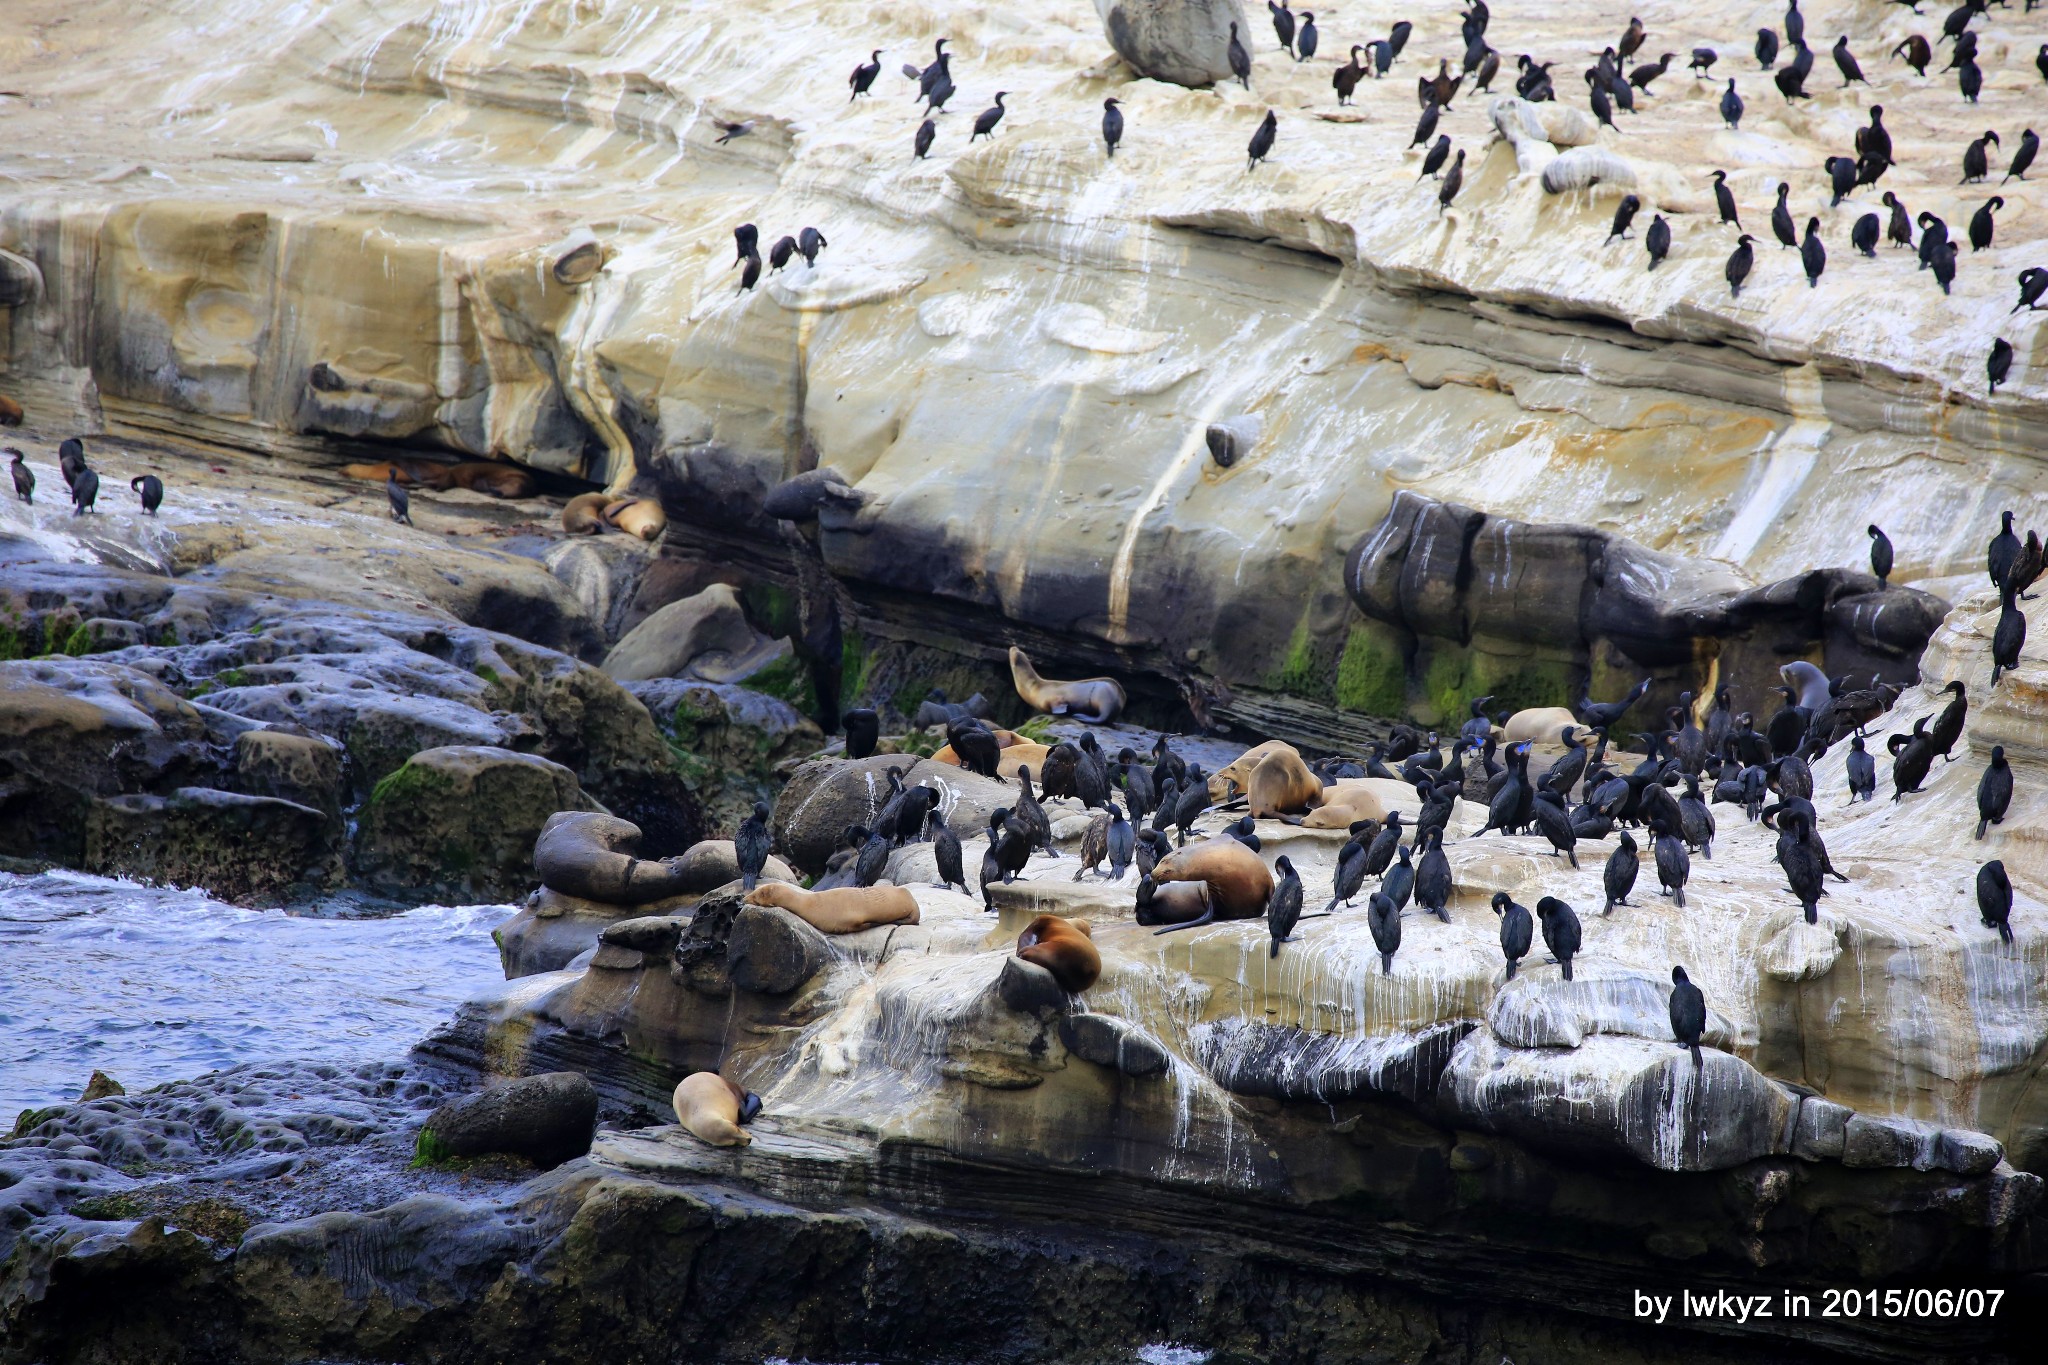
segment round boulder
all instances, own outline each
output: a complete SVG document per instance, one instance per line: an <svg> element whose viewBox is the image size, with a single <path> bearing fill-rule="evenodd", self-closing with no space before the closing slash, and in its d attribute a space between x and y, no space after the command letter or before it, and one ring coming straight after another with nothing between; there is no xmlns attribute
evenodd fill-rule
<svg viewBox="0 0 2048 1365"><path fill-rule="evenodd" d="M972 773L955 765L897 755L876 755L859 760L821 759L805 763L793 773L776 800L771 824L777 846L795 866L814 875L821 872L849 824L869 825L890 796L887 769L899 766L905 786L926 784L941 791L941 809L948 827L964 841L984 832L994 809L1014 804L1018 788Z"/></svg>
<svg viewBox="0 0 2048 1365"><path fill-rule="evenodd" d="M594 1131L599 1098L589 1080L579 1072L553 1072L507 1082L444 1104L430 1116L418 1139L418 1154L427 1161L501 1153L524 1157L544 1166L553 1166L587 1152Z"/></svg>
<svg viewBox="0 0 2048 1365"><path fill-rule="evenodd" d="M1095 0L1108 40L1120 57L1140 75L1192 88L1207 86L1232 77L1227 56L1230 24L1237 23L1239 38L1249 54L1257 51L1260 45L1236 0Z"/></svg>

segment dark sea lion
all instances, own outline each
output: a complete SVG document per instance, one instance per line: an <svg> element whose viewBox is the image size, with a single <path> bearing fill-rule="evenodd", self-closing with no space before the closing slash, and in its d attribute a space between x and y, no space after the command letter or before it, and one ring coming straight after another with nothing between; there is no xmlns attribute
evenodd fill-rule
<svg viewBox="0 0 2048 1365"><path fill-rule="evenodd" d="M1101 970L1100 952L1092 942L1091 927L1086 919L1068 919L1048 914L1037 916L1018 936L1016 953L1018 957L1047 969L1064 990L1077 994L1086 990L1098 980Z"/></svg>

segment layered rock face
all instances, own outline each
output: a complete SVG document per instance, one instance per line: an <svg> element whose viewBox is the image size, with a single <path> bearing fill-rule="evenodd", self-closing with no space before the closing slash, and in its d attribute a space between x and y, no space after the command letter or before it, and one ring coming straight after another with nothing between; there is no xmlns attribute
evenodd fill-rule
<svg viewBox="0 0 2048 1365"><path fill-rule="evenodd" d="M1667 72L1614 132L1489 118L1485 97L1462 90L1441 125L1468 154L1463 193L1445 215L1416 177L1411 76L1463 51L1453 6L1423 12L1396 68L1337 109L1327 56L1296 64L1250 14L1251 85L1193 89L1132 76L1092 9L823 15L802 45L762 40L763 10L502 1L449 14L352 1L305 14L257 1L153 9L27 1L0 118L20 149L94 133L73 163L18 157L0 201L0 244L34 266L9 313L7 386L37 412L88 399L116 426L175 428L254 448L332 459L333 436L417 441L620 485L640 475L663 490L674 543L789 567L758 512L767 489L817 464L835 467L869 500L827 515L818 546L871 625L930 639L933 592L978 646L1041 631L1049 667L1144 666L1143 688L1172 699L1178 674L1233 690L1221 714L1284 720L1280 696L1365 715L1436 706L1466 680L1556 701L1597 664L1450 645L1417 653L1349 608L1341 560L1403 488L1515 520L1582 523L1664 553L1718 557L1750 588L1824 565L1860 565L1873 520L1900 545L1899 580L1934 584L1968 566L1997 507L2036 498L2043 394L2039 328L2007 317L2015 272L2038 261L2037 189L2014 180L1993 246L1966 255L1949 297L1900 250L1858 259L1844 239L1877 190L1828 209L1820 166L1883 101L1902 139L1884 187L1962 231L1986 192L1954 183L1965 140L2025 122L2037 89L2023 19L1998 8L1976 21L1988 83L1976 104L1879 56L1926 22L1893 5L1844 5L1814 21L1848 33L1873 82L1787 104L1749 71L1750 18L1652 4L1650 48L1718 47L1713 81ZM1720 278L1734 229L1718 226L1706 176L1724 168L1755 232L1782 178L1798 215L1820 215L1834 262L1816 290L1773 249L1738 298ZM1616 37L1612 15L1499 11L1487 40L1572 69ZM957 88L929 160L910 154L917 115L898 67L947 35ZM811 224L831 241L821 256L737 291L730 230L751 221L768 244ZM1625 189L1673 225L1672 257L1652 274L1636 244L1602 242ZM1587 189L1547 189L1548 157L1581 138L1620 168ZM1233 5L1110 5L1107 23L1217 25ZM1372 10L1322 16L1326 55L1381 34L1396 15ZM192 43L210 53L202 92L165 73L156 55ZM1281 116L1275 155L1247 174L1243 145L1269 106ZM888 50L871 96L848 102L842 76L877 45ZM2009 382L1990 396L1982 367L1995 332L2017 347ZM1127 134L1111 160L1095 132L1105 96L1123 99ZM1011 110L992 138L968 145L965 125L1003 88ZM1740 132L1713 113L1724 71L1749 93ZM1228 469L1206 452L1212 425L1235 433Z"/></svg>

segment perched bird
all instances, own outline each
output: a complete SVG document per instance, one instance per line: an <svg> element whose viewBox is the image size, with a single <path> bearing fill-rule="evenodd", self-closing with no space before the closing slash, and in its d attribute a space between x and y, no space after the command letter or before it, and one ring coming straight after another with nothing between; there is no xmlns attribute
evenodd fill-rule
<svg viewBox="0 0 2048 1365"><path fill-rule="evenodd" d="M1428 833L1420 862L1416 868L1414 892L1417 907L1435 914L1445 923L1451 922L1446 905L1454 889L1454 881L1447 857L1442 850L1442 830L1433 827Z"/></svg>
<svg viewBox="0 0 2048 1365"><path fill-rule="evenodd" d="M1451 149L1451 140L1448 134L1438 136L1437 140L1429 149L1424 158L1422 170L1417 179L1438 175L1449 158Z"/></svg>
<svg viewBox="0 0 2048 1365"><path fill-rule="evenodd" d="M1271 15L1276 35L1283 50L1292 52L1296 28L1296 18L1284 3L1275 3L1275 0L1267 0L1267 6Z"/></svg>
<svg viewBox="0 0 2048 1365"><path fill-rule="evenodd" d="M1696 1071L1704 1066L1699 1044L1706 1025L1706 1010L1703 993L1691 983L1683 966L1674 966L1672 970L1673 989L1669 1001L1669 1016L1675 1038L1679 1045L1690 1050Z"/></svg>
<svg viewBox="0 0 2048 1365"><path fill-rule="evenodd" d="M1795 47L1804 45L1804 17L1798 9L1798 0L1790 0L1784 22L1785 38L1787 43Z"/></svg>
<svg viewBox="0 0 2048 1365"><path fill-rule="evenodd" d="M1718 169L1713 172L1714 191L1720 223L1732 223L1740 229L1739 215L1734 195L1727 185L1727 172Z"/></svg>
<svg viewBox="0 0 2048 1365"><path fill-rule="evenodd" d="M1513 901L1507 892L1494 892L1491 903L1494 911L1500 920L1499 937L1506 964L1505 980L1514 979L1521 959L1528 953L1532 942L1534 926L1529 910Z"/></svg>
<svg viewBox="0 0 2048 1365"><path fill-rule="evenodd" d="M1547 896L1540 899L1536 907L1544 942L1552 957L1562 967L1562 976L1565 981L1572 981L1572 960L1580 949L1582 938L1581 926L1573 907L1556 898Z"/></svg>
<svg viewBox="0 0 2048 1365"><path fill-rule="evenodd" d="M798 250L806 258L807 268L814 268L816 258L822 248L829 245L823 234L814 227L805 226L799 234Z"/></svg>
<svg viewBox="0 0 2048 1365"><path fill-rule="evenodd" d="M1995 211L2004 207L2005 201L2001 196L1994 196L1978 207L1973 215L1968 228L1968 235L1973 252L1988 248L1992 243L1995 227L1993 216Z"/></svg>
<svg viewBox="0 0 2048 1365"><path fill-rule="evenodd" d="M1617 45L1616 52L1619 59L1625 61L1641 47L1645 37L1645 29L1639 17L1632 17Z"/></svg>
<svg viewBox="0 0 2048 1365"><path fill-rule="evenodd" d="M1313 57L1318 45L1318 36L1312 12L1304 11L1296 34L1295 45L1295 58L1298 62L1308 60Z"/></svg>
<svg viewBox="0 0 2048 1365"><path fill-rule="evenodd" d="M1423 110L1409 147L1424 145L1435 135L1440 115L1440 107L1432 102Z"/></svg>
<svg viewBox="0 0 2048 1365"><path fill-rule="evenodd" d="M733 265L736 266L745 261L748 256L757 254L758 242L758 227L751 223L744 223L735 227L736 256Z"/></svg>
<svg viewBox="0 0 2048 1365"><path fill-rule="evenodd" d="M928 117L922 121L916 132L914 139L914 158L925 159L934 141L936 129L934 121Z"/></svg>
<svg viewBox="0 0 2048 1365"><path fill-rule="evenodd" d="M1665 53L1655 62L1636 66L1628 76L1628 84L1645 93L1649 93L1651 84L1668 71L1669 65L1676 58L1676 53Z"/></svg>
<svg viewBox="0 0 2048 1365"><path fill-rule="evenodd" d="M1250 140L1248 147L1248 173L1269 155L1277 135L1277 120L1275 112L1269 109Z"/></svg>
<svg viewBox="0 0 2048 1365"><path fill-rule="evenodd" d="M1654 271L1668 256L1672 242L1671 231L1665 219L1660 215L1653 215L1653 220L1645 235L1645 243L1650 259L1649 269Z"/></svg>
<svg viewBox="0 0 2048 1365"><path fill-rule="evenodd" d="M1843 88L1846 89L1850 84L1858 82L1869 84L1856 59L1849 50L1847 34L1839 37L1832 50L1832 56L1843 78Z"/></svg>
<svg viewBox="0 0 2048 1365"><path fill-rule="evenodd" d="M1113 159L1116 148L1123 135L1124 119L1118 107L1120 100L1115 97L1107 97L1103 103L1103 114L1101 122L1101 131L1108 157Z"/></svg>
<svg viewBox="0 0 2048 1365"><path fill-rule="evenodd" d="M1237 25L1233 22L1229 26L1229 36L1226 56L1229 69L1240 81L1243 88L1248 90L1251 59L1239 38Z"/></svg>
<svg viewBox="0 0 2048 1365"><path fill-rule="evenodd" d="M739 292L749 292L755 288L762 272L762 260L758 253L750 253L745 259L745 268L743 269Z"/></svg>
<svg viewBox="0 0 2048 1365"><path fill-rule="evenodd" d="M1857 162L1849 157L1833 156L1825 159L1823 167L1830 178L1832 195L1830 209L1838 207L1842 201L1856 187L1858 175Z"/></svg>
<svg viewBox="0 0 2048 1365"><path fill-rule="evenodd" d="M164 492L163 483L155 475L145 474L131 480L131 488L138 493L142 509L145 514L155 516L162 501Z"/></svg>
<svg viewBox="0 0 2048 1365"><path fill-rule="evenodd" d="M1917 76L1926 77L1926 69L1932 58L1932 50L1926 39L1919 34L1908 35L1890 54L1895 59L1901 59L1912 68Z"/></svg>
<svg viewBox="0 0 2048 1365"><path fill-rule="evenodd" d="M976 117L970 137L970 143L981 137L992 137L995 129L1002 120L1005 114L1004 100L1008 92L999 90L994 96L994 104Z"/></svg>
<svg viewBox="0 0 2048 1365"><path fill-rule="evenodd" d="M967 884L964 876L963 851L959 838L947 825L935 806L926 814L936 867L941 878L941 886L949 889L956 885L960 887L963 894L967 894Z"/></svg>
<svg viewBox="0 0 2048 1365"><path fill-rule="evenodd" d="M1901 201L1891 191L1885 191L1881 202L1890 210L1886 237L1893 245L1909 247L1914 246L1910 215Z"/></svg>
<svg viewBox="0 0 2048 1365"><path fill-rule="evenodd" d="M1954 242L1943 238L1937 245L1931 261L1932 272L1944 295L1949 295L1955 278L1958 249Z"/></svg>
<svg viewBox="0 0 2048 1365"><path fill-rule="evenodd" d="M1700 77L1709 77L1712 67L1718 59L1718 52L1712 47L1697 47L1691 50L1688 69Z"/></svg>
<svg viewBox="0 0 2048 1365"><path fill-rule="evenodd" d="M1124 812L1111 801L1108 805L1110 820L1107 842L1111 881L1120 882L1131 864L1135 853L1135 835L1132 823L1125 818Z"/></svg>
<svg viewBox="0 0 2048 1365"><path fill-rule="evenodd" d="M849 102L865 94L870 93L870 89L880 70L879 58L882 50L872 50L870 60L866 63L856 65L847 81L852 91Z"/></svg>
<svg viewBox="0 0 2048 1365"><path fill-rule="evenodd" d="M2026 171L2030 168L2038 152L2040 139L2031 127L2023 131L2019 144L2001 184L2008 180L2019 179L2024 180Z"/></svg>
<svg viewBox="0 0 2048 1365"><path fill-rule="evenodd" d="M1822 880L1826 859L1813 834L1812 822L1803 812L1785 811L1779 817L1781 831L1778 841L1777 858L1787 878L1789 887L1800 902L1805 920L1809 924L1817 922L1817 901L1823 893Z"/></svg>
<svg viewBox="0 0 2048 1365"><path fill-rule="evenodd" d="M1382 892L1373 892L1368 901L1368 922L1370 931L1381 959L1383 974L1391 975L1393 957L1400 947L1402 932L1400 909Z"/></svg>
<svg viewBox="0 0 2048 1365"><path fill-rule="evenodd" d="M1794 219L1789 207L1788 200L1790 185L1782 181L1777 188L1777 200L1771 214L1771 223L1774 235L1783 248L1798 249L1799 241Z"/></svg>
<svg viewBox="0 0 2048 1365"><path fill-rule="evenodd" d="M1767 28L1760 28L1757 33L1753 50L1761 68L1767 70L1771 69L1776 62L1780 49L1779 37L1774 30Z"/></svg>
<svg viewBox="0 0 2048 1365"><path fill-rule="evenodd" d="M1364 828L1355 833L1340 850L1333 879L1333 894L1323 913L1332 913L1340 904L1349 907L1364 883L1367 847L1362 836L1371 830L1372 823L1360 822Z"/></svg>
<svg viewBox="0 0 2048 1365"><path fill-rule="evenodd" d="M1689 879L1690 857L1683 841L1669 825L1660 819L1651 824L1653 852L1660 882L1660 894L1672 897L1677 908L1685 907L1684 889Z"/></svg>
<svg viewBox="0 0 2048 1365"><path fill-rule="evenodd" d="M1989 382L1989 391L1994 394L2000 384L2005 382L2009 374L2013 358L2013 348L2004 338L1994 338L1987 366L1987 375Z"/></svg>
<svg viewBox="0 0 2048 1365"><path fill-rule="evenodd" d="M1868 213L1859 217L1851 228L1851 246L1865 256L1874 259L1881 231L1881 221L1876 213Z"/></svg>
<svg viewBox="0 0 2048 1365"><path fill-rule="evenodd" d="M1440 214L1448 209L1460 191L1463 178L1463 168L1466 152L1461 148L1457 152L1454 162L1442 179L1438 192L1439 208Z"/></svg>
<svg viewBox="0 0 2048 1365"><path fill-rule="evenodd" d="M784 234L771 246L768 261L772 273L785 268L797 250L797 240L793 235Z"/></svg>
<svg viewBox="0 0 2048 1365"><path fill-rule="evenodd" d="M2017 277L2019 288L2019 298L2008 316L2025 308L2031 311L2035 310L2044 296L2048 296L2048 269L2032 267L2021 271Z"/></svg>
<svg viewBox="0 0 2048 1365"><path fill-rule="evenodd" d="M1872 573L1878 578L1881 588L1885 587L1894 564L1894 551L1892 543L1884 531L1873 523L1865 529L1871 542L1869 556Z"/></svg>
<svg viewBox="0 0 2048 1365"><path fill-rule="evenodd" d="M1986 769L1979 780L1976 796L1979 817L1974 837L1981 841L1985 836L1989 825L2002 823L2010 804L2013 792L2012 770L2006 758L2003 746L1994 746Z"/></svg>
<svg viewBox="0 0 2048 1365"><path fill-rule="evenodd" d="M1992 684L1995 688L2003 672L2017 669L2027 633L2027 618L2016 606L2014 588L2009 583L2001 588L2001 614L1994 631L1992 646L1993 669Z"/></svg>
<svg viewBox="0 0 2048 1365"><path fill-rule="evenodd" d="M1818 234L1818 218L1810 218L1800 249L1803 266L1811 288L1817 287L1817 282L1825 268L1826 253Z"/></svg>
<svg viewBox="0 0 2048 1365"><path fill-rule="evenodd" d="M1268 898L1266 913L1270 937L1270 957L1277 958L1281 943L1292 941L1291 935L1301 916L1302 904L1302 888L1300 879L1289 858L1282 856L1275 861L1275 870L1281 874Z"/></svg>
<svg viewBox="0 0 2048 1365"><path fill-rule="evenodd" d="M1989 174L1988 145L1998 145L1999 139L1995 130L1986 130L1984 134L1967 145L1962 159L1963 177L1961 183L1966 184L1981 181Z"/></svg>
<svg viewBox="0 0 2048 1365"><path fill-rule="evenodd" d="M741 822L735 833L734 844L737 863L742 876L743 890L750 891L755 888L770 852L771 838L768 823L770 809L766 802L755 802L751 815Z"/></svg>
<svg viewBox="0 0 2048 1365"><path fill-rule="evenodd" d="M1589 106L1597 122L1619 132L1613 121L1613 103L1606 88L1598 82L1597 73L1589 72L1584 76L1589 88Z"/></svg>
<svg viewBox="0 0 2048 1365"><path fill-rule="evenodd" d="M1982 88L1983 78L1981 69L1975 61L1964 61L1958 68L1958 88L1965 101L1973 104L1977 103Z"/></svg>
<svg viewBox="0 0 2048 1365"><path fill-rule="evenodd" d="M1933 761L1934 751L1926 732L1927 719L1923 717L1910 734L1893 734L1887 740L1887 748L1893 757L1894 803L1900 802L1904 795L1919 793Z"/></svg>
<svg viewBox="0 0 2048 1365"><path fill-rule="evenodd" d="M387 472L386 492L392 518L396 522L411 526L412 522L409 513L409 493L397 482L397 472L395 466Z"/></svg>
<svg viewBox="0 0 2048 1365"><path fill-rule="evenodd" d="M1381 891L1400 909L1405 909L1413 894L1415 879L1415 870L1410 857L1411 849L1404 844L1396 850L1396 862L1381 879Z"/></svg>
<svg viewBox="0 0 2048 1365"><path fill-rule="evenodd" d="M1588 695L1583 694L1575 710L1587 727L1608 732L1647 693L1651 680L1645 677L1617 702L1605 703L1594 703Z"/></svg>
<svg viewBox="0 0 2048 1365"><path fill-rule="evenodd" d="M1610 915L1613 908L1628 905L1627 897L1634 887L1640 865L1636 842L1625 829L1619 835L1617 847L1607 860L1603 872L1603 881L1606 899L1602 915Z"/></svg>
<svg viewBox="0 0 2048 1365"><path fill-rule="evenodd" d="M1980 867L1976 879L1976 892L1981 921L1985 926L1995 928L2003 942L2009 945L2014 941L2009 924L2013 897L2011 885L2001 860L1993 860Z"/></svg>
<svg viewBox="0 0 2048 1365"><path fill-rule="evenodd" d="M1603 245L1610 243L1617 237L1626 239L1633 221L1641 206L1641 199L1636 195L1631 193L1623 196L1616 210L1608 236Z"/></svg>
<svg viewBox="0 0 2048 1365"><path fill-rule="evenodd" d="M25 503L33 504L33 494L36 482L33 473L26 464L24 452L16 448L8 448L6 453L11 457L10 470L14 487L19 499Z"/></svg>
<svg viewBox="0 0 2048 1365"><path fill-rule="evenodd" d="M1845 770L1852 803L1858 799L1868 802L1873 798L1876 781L1875 761L1867 751L1862 736L1852 736L1851 741L1851 751L1845 758Z"/></svg>

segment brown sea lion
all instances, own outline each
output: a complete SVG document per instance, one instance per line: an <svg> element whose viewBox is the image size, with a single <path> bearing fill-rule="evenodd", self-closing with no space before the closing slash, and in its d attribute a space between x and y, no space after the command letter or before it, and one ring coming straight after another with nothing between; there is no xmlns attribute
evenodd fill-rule
<svg viewBox="0 0 2048 1365"><path fill-rule="evenodd" d="M1245 751L1229 764L1210 776L1208 789L1212 802L1221 802L1234 799L1248 790L1251 773L1268 754L1283 750L1299 754L1291 745L1279 740L1270 740Z"/></svg>
<svg viewBox="0 0 2048 1365"><path fill-rule="evenodd" d="M1077 994L1086 990L1099 979L1101 968L1100 954L1093 942L1090 924L1085 918L1071 920L1047 914L1036 917L1018 937L1016 953L1019 958L1046 968L1066 991Z"/></svg>
<svg viewBox="0 0 2048 1365"><path fill-rule="evenodd" d="M762 883L744 897L744 904L779 907L789 911L821 931L830 934L844 934L879 925L899 923L916 924L921 918L916 900L907 889L884 882L867 888L841 887L823 891L807 891L788 883Z"/></svg>
<svg viewBox="0 0 2048 1365"><path fill-rule="evenodd" d="M370 463L353 463L342 466L339 472L345 477L362 480L383 483L394 479L403 486L417 482L412 468L409 464L393 461Z"/></svg>
<svg viewBox="0 0 2048 1365"><path fill-rule="evenodd" d="M1086 722L1101 724L1114 719L1127 704L1124 689L1115 680L1104 677L1065 682L1045 679L1039 675L1022 649L1013 646L1009 652L1013 681L1020 697L1035 710L1056 715L1071 715Z"/></svg>
<svg viewBox="0 0 2048 1365"><path fill-rule="evenodd" d="M549 816L533 848L536 870L543 884L561 894L620 905L640 905L686 893L691 884L681 865L673 861L642 859L636 855L642 833L638 825L601 812L565 811Z"/></svg>
<svg viewBox="0 0 2048 1365"><path fill-rule="evenodd" d="M1252 771L1248 788L1250 814L1255 818L1296 817L1311 811L1324 802L1324 787L1291 747L1268 752Z"/></svg>
<svg viewBox="0 0 2048 1365"><path fill-rule="evenodd" d="M533 497L538 491L538 484L530 472L512 465L495 462L465 462L453 465L423 464L412 468L413 477L426 487L438 491L459 487L505 499Z"/></svg>
<svg viewBox="0 0 2048 1365"><path fill-rule="evenodd" d="M673 1103L679 1125L699 1140L716 1147L746 1146L752 1137L739 1126L739 1117L748 1098L743 1090L714 1071L700 1071L685 1077L674 1090Z"/></svg>
<svg viewBox="0 0 2048 1365"><path fill-rule="evenodd" d="M561 519L563 530L570 534L600 534L607 528L602 513L612 500L604 493L583 493L569 500L562 510Z"/></svg>
<svg viewBox="0 0 2048 1365"><path fill-rule="evenodd" d="M667 518L659 500L640 497L640 499L616 500L603 512L606 522L621 531L648 542L658 538L666 528Z"/></svg>
<svg viewBox="0 0 2048 1365"><path fill-rule="evenodd" d="M1579 725L1578 720L1569 709L1561 707L1526 708L1513 714L1506 723L1502 742L1503 746L1530 740L1546 743L1554 743L1562 727Z"/></svg>
<svg viewBox="0 0 2048 1365"><path fill-rule="evenodd" d="M0 397L0 425L12 427L20 425L24 419L25 412L19 403L6 397Z"/></svg>
<svg viewBox="0 0 2048 1365"><path fill-rule="evenodd" d="M1244 919L1263 915L1274 884L1271 871L1257 853L1235 838L1220 835L1177 850L1154 865L1153 876L1157 882L1201 882L1207 885L1210 903L1210 917L1172 928L1190 927L1215 920Z"/></svg>
<svg viewBox="0 0 2048 1365"><path fill-rule="evenodd" d="M1182 924L1198 920L1206 922L1212 918L1207 885L1203 882L1174 882L1159 884L1148 876L1140 880L1136 900L1136 923L1146 926Z"/></svg>

